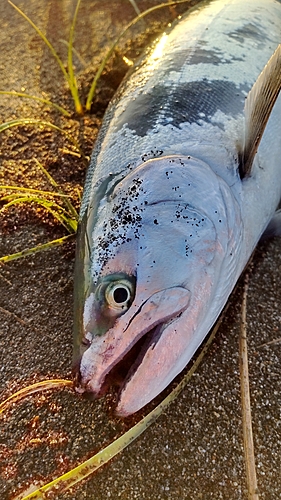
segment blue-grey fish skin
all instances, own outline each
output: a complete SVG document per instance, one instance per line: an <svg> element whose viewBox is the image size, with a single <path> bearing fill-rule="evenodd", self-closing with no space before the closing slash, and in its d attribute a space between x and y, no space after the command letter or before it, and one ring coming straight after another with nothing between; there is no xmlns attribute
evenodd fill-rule
<svg viewBox="0 0 281 500"><path fill-rule="evenodd" d="M204 150L204 143L210 144L213 138L222 139L222 155L228 147L236 154L236 148L232 136L227 135L227 130L231 131L231 125L243 117L245 98L261 71L280 42L280 3L273 0L254 1L230 1L204 2L187 13L186 17L168 34L164 33L154 51L136 67L117 93L105 115L100 137L94 151L88 173L81 210L81 216L86 209L99 181L106 178L109 174L125 176L129 168L134 168L144 160L155 155L175 153L190 154L190 147L200 145ZM218 160L207 156L208 163L215 169L224 169L225 165L218 166ZM203 130L207 133L204 139ZM199 157L205 156L203 151ZM228 165L231 161L226 157Z"/></svg>
<svg viewBox="0 0 281 500"><path fill-rule="evenodd" d="M91 390L97 394L106 374L130 347L130 340L121 340L141 308L154 294L161 307L161 301L178 300L177 318L173 322L191 339L188 345L180 343L172 364L173 356L160 345L167 335L167 345L177 329L169 337L165 331L171 329L172 308L161 328L156 326L158 335L142 354L143 359L127 379L119 407L119 413L125 415L136 411L164 388L189 360L218 316L260 237L274 213L281 196L281 98L277 99L263 135L249 177L241 180L238 169L239 152L243 146L245 98L281 40L281 3L275 0L215 0L201 4L188 12L180 22L162 35L147 55L142 58L120 88L109 107L89 166L81 209L76 266L76 300L74 341L75 345L74 362L81 363L82 390ZM96 291L107 273L119 273L134 277L135 294L130 308L121 317L101 316ZM171 365L168 373L150 373L156 361L149 359L156 344L162 364ZM195 233L179 225L174 229L183 213L190 223L194 214ZM146 363L147 385L152 384L151 393L138 385ZM175 242L177 235L185 239L185 256ZM189 268L198 266L198 283ZM120 354L111 355L118 338ZM189 309L191 321L199 327L187 327ZM150 378L160 379L164 382L154 386ZM193 243L200 240L200 221L204 244ZM160 298L158 290L173 290L170 296L166 291ZM170 217L169 225L160 215ZM206 279L206 298L204 294L204 272ZM206 304L199 310L200 299ZM174 211L170 211L170 202L174 204ZM147 286L143 286L147 274Z"/></svg>

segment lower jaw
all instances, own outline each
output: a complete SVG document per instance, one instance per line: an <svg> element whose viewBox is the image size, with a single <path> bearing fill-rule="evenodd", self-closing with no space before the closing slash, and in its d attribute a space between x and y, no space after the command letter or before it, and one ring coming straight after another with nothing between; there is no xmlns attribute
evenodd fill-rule
<svg viewBox="0 0 281 500"><path fill-rule="evenodd" d="M159 325L154 328L142 336L123 358L114 366L106 376L98 394L98 397L103 396L111 387L115 392L116 390L119 398L123 389L129 382L131 377L140 365L146 353L148 348L152 343L156 343L161 334L161 325Z"/></svg>

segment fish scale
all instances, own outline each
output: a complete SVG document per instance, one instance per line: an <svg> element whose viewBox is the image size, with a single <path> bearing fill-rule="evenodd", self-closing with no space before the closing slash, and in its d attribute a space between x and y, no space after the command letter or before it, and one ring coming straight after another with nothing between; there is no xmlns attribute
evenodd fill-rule
<svg viewBox="0 0 281 500"><path fill-rule="evenodd" d="M122 85L105 116L100 140L103 145L101 152L98 144L89 168L81 214L87 206L87 192L94 188L92 173L95 169L95 176L99 178L110 172L120 172L134 159L135 163L140 162L140 156L152 147L170 149L182 141L187 146L187 133L195 140L199 130L197 123L193 126L183 121L180 131L171 125L161 125L159 122L165 110L169 109L169 113L165 115L168 123L173 117L174 91L177 95L176 104L188 107L184 100L197 110L202 101L206 103L204 88L208 87L216 91L208 95L213 118L221 103L221 93L225 96L229 95L228 104L226 96L224 100L233 112L243 114L245 97L280 41L280 6L277 1L261 2L212 2L205 8L192 10L171 32L172 38L164 34L159 42L162 50L157 55L149 54ZM191 99L177 89L196 82L199 99ZM150 133L143 137L143 131L151 119L156 128L149 127ZM138 121L138 126L131 128L126 126L125 116L134 123ZM210 134L214 135L214 129L206 127L206 139L210 139ZM228 117L233 118L231 114L227 113L218 122L222 125ZM198 54L196 48L205 43L204 53ZM249 51L255 51L258 56L254 55L245 63ZM258 30L255 38L255 31L247 28L249 24ZM158 91L160 84L165 91L163 95ZM167 93L170 93L171 107L167 101ZM249 12L250 23L243 12ZM200 98L199 90L201 86L203 91ZM225 24L229 29L224 34ZM181 148L181 153L186 153L186 149ZM157 144L153 144L155 139L157 133ZM199 126L204 126L203 118ZM154 104L151 108L150 98ZM165 44L161 42L164 36ZM118 141L118 151L115 146Z"/></svg>
<svg viewBox="0 0 281 500"><path fill-rule="evenodd" d="M281 197L281 111L280 84L276 75L280 74L281 4L275 0L213 0L198 5L164 33L138 62L120 87L108 108L88 169L81 209L76 264L75 295L74 359L77 391L100 394L109 373L142 338L143 344L122 385L117 410L120 415L127 415L138 410L164 389L188 362L216 320L258 241L274 214ZM268 119L266 112L274 95L273 108ZM115 301L114 290L119 290L120 301ZM253 122L258 115L258 126Z"/></svg>

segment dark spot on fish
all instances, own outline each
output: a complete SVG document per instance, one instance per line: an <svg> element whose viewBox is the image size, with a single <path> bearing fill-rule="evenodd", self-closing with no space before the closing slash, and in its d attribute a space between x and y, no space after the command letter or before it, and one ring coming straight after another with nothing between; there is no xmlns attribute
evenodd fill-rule
<svg viewBox="0 0 281 500"><path fill-rule="evenodd" d="M154 149L156 150L151 150L151 151L147 153L142 156L142 161L144 162L149 160L153 158L157 158L161 156L163 154L163 150L162 150Z"/></svg>
<svg viewBox="0 0 281 500"><path fill-rule="evenodd" d="M266 42L268 39L267 33L259 26L252 23L247 23L242 27L230 33L229 32L229 36L237 41L242 45L244 44L244 43L247 39L251 39L259 42L258 48L260 48L260 49L265 46Z"/></svg>
<svg viewBox="0 0 281 500"><path fill-rule="evenodd" d="M157 220L158 219L154 219L154 224L158 225L159 224Z"/></svg>
<svg viewBox="0 0 281 500"><path fill-rule="evenodd" d="M184 123L196 123L201 126L203 122L210 122L217 111L234 117L243 112L245 91L247 93L250 89L245 85L238 87L232 82L224 80L214 80L210 81L204 79L200 81L182 83L176 86L165 86L162 82L146 93L140 94L137 98L129 103L125 111L120 118L117 129L121 129L124 125L134 131L139 136L145 136L147 132L160 125L166 125L171 124L178 128ZM146 159L144 154L142 161Z"/></svg>
<svg viewBox="0 0 281 500"><path fill-rule="evenodd" d="M174 72L181 72L183 67L187 67L188 65L209 64L215 66L221 64L231 64L232 60L226 58L224 53L220 49L216 48L211 49L205 46L208 44L203 40L198 40L196 43L196 48L194 51L194 47L188 48L181 50L174 51L173 56L165 59L165 65L167 69L167 73Z"/></svg>

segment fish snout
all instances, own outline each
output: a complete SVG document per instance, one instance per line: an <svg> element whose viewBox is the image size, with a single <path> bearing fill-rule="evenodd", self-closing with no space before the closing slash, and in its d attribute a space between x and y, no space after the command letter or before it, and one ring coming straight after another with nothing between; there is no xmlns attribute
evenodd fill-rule
<svg viewBox="0 0 281 500"><path fill-rule="evenodd" d="M125 319L119 318L115 325L106 334L96 337L89 347L83 354L78 363L76 362L73 370L75 391L80 394L92 393L92 399L100 397L112 386L117 387L121 393L134 372L142 362L147 350L153 348L158 342L165 325L173 321L183 313L188 307L190 300L190 291L183 287L178 286L156 292L142 303L130 318Z"/></svg>
<svg viewBox="0 0 281 500"><path fill-rule="evenodd" d="M92 383L91 378L83 378L80 368L80 363L76 364L72 371L73 377L73 384L74 390L77 394L82 395L87 399L93 400L103 396L106 391L106 388L100 387L98 391L96 388L92 387Z"/></svg>

